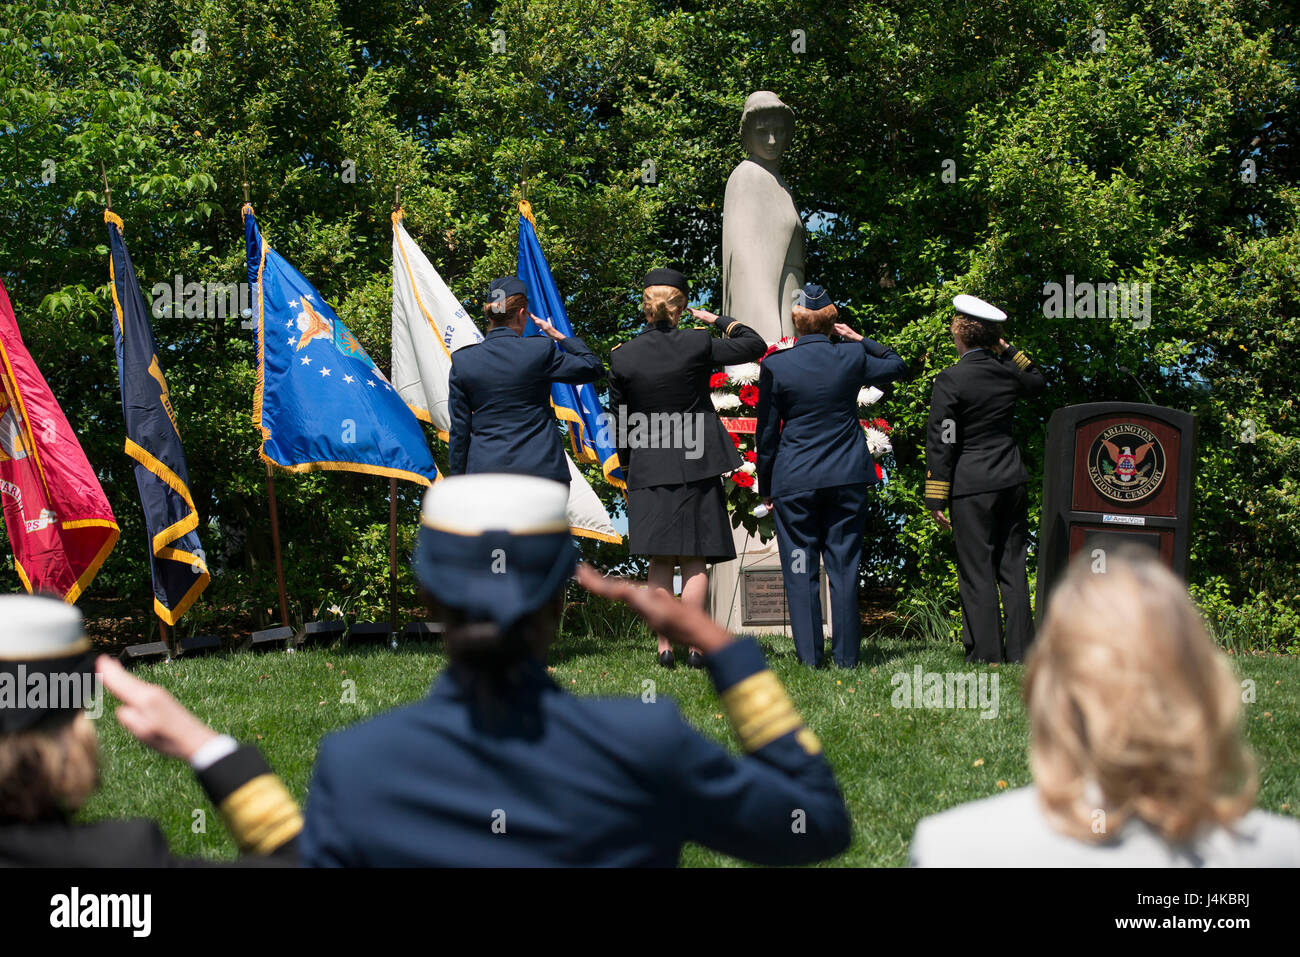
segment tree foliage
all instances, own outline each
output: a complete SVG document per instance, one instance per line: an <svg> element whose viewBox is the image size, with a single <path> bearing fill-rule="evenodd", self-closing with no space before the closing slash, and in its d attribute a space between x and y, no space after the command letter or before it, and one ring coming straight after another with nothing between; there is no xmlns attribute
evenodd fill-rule
<svg viewBox="0 0 1300 957"><path fill-rule="evenodd" d="M874 507L871 577L909 593L952 588L952 543L930 523L920 495L930 381L954 357L946 333L950 296L964 290L996 301L1012 315L1010 337L1045 367L1051 387L1020 415L1029 472L1041 476L1044 425L1053 408L1084 401L1143 398L1196 412L1200 427L1192 581L1232 602L1293 603L1299 590L1300 496L1295 404L1297 313L1296 37L1281 8L1232 0L1085 3L1080 0L662 3L646 0L505 2L281 0L32 0L0 4L0 269L27 341L97 467L125 534L91 592L121 597L144 623L149 595L143 524L123 440L112 347L99 164L104 163L142 283L242 280L241 200L245 176L267 238L318 287L382 366L390 348L390 206L399 185L409 228L458 295L468 300L514 266L518 185L524 169L540 237L577 329L602 353L635 329L638 278L652 265L683 264L705 303L717 304L723 185L738 159L740 105L753 89L773 89L796 110L796 130L784 169L810 229L808 279L825 284L855 324L895 347L912 365L880 408L894 426L895 469ZM252 424L253 341L238 318L172 316L155 321L216 578L190 627L266 615L274 605L263 469ZM277 477L289 586L299 620L348 599L363 614L383 614L387 503L382 481L337 473ZM1152 320L1048 318L1043 309L1044 283L1075 281L1151 283ZM408 549L418 494L402 488L403 550ZM612 565L625 553L601 545L599 560ZM614 510L622 499L594 480Z"/></svg>

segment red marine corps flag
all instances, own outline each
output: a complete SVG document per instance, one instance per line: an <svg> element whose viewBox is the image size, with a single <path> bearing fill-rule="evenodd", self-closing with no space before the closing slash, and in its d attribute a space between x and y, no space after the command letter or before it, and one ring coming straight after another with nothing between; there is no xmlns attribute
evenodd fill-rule
<svg viewBox="0 0 1300 957"><path fill-rule="evenodd" d="M28 591L55 595L70 603L76 601L89 584L118 539L119 529L102 489L70 425L22 341L7 293L0 283L0 496L17 572Z"/></svg>

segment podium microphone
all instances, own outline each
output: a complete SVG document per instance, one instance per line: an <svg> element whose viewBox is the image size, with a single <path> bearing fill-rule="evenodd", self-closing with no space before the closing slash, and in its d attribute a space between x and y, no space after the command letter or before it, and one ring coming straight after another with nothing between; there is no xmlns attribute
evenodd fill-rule
<svg viewBox="0 0 1300 957"><path fill-rule="evenodd" d="M1117 369L1121 372L1129 376L1139 387L1147 399L1149 404L1156 405L1156 404L1141 382L1131 370L1126 365L1117 365Z"/></svg>

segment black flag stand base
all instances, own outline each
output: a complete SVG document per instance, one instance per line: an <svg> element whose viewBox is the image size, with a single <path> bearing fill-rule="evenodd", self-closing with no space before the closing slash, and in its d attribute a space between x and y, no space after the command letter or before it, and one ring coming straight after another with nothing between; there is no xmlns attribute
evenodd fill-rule
<svg viewBox="0 0 1300 957"><path fill-rule="evenodd" d="M127 646L119 655L119 660L126 668L132 668L141 664L151 664L169 661L172 657L167 624L160 617L158 621L160 640Z"/></svg>

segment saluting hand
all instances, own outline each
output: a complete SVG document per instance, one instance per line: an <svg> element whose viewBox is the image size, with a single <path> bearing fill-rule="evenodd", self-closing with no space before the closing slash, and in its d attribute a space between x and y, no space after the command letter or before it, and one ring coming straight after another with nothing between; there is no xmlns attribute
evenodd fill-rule
<svg viewBox="0 0 1300 957"><path fill-rule="evenodd" d="M544 319L530 313L530 317L536 327L549 337L558 341L561 341L567 337L561 332L551 323Z"/></svg>
<svg viewBox="0 0 1300 957"><path fill-rule="evenodd" d="M200 747L218 735L192 714L163 688L134 677L115 659L102 655L97 658L95 667L105 686L120 702L116 710L116 719L129 733L149 747L167 756L190 760Z"/></svg>
<svg viewBox="0 0 1300 957"><path fill-rule="evenodd" d="M937 524L944 530L951 530L951 524L944 511L945 510L933 510L932 515Z"/></svg>
<svg viewBox="0 0 1300 957"><path fill-rule="evenodd" d="M1010 348L1010 344L1004 339L999 339L999 348L1001 352L1005 352L1006 350Z"/></svg>
<svg viewBox="0 0 1300 957"><path fill-rule="evenodd" d="M864 337L845 324L838 322L834 324L833 329L836 334L851 341L858 342L862 341Z"/></svg>
<svg viewBox="0 0 1300 957"><path fill-rule="evenodd" d="M685 604L661 589L653 589L621 578L604 576L587 563L577 565L575 576L580 585L594 595L623 602L645 621L654 632L676 643L697 648L705 654L714 653L731 644L734 638L701 609Z"/></svg>
<svg viewBox="0 0 1300 957"><path fill-rule="evenodd" d="M719 317L718 315L703 309L699 308L686 307L685 311L689 313L693 318L710 325L714 324Z"/></svg>

